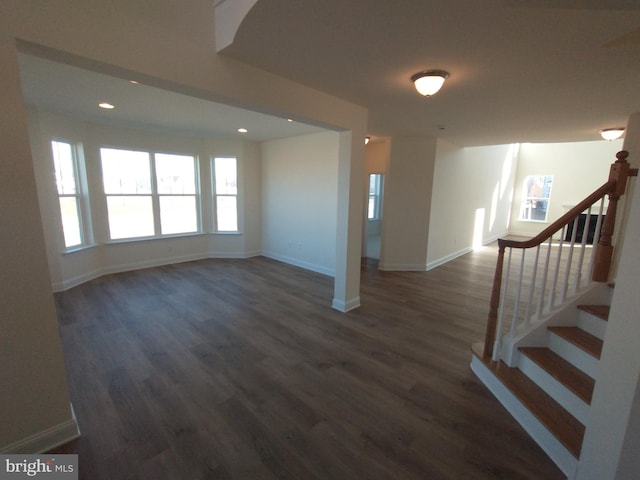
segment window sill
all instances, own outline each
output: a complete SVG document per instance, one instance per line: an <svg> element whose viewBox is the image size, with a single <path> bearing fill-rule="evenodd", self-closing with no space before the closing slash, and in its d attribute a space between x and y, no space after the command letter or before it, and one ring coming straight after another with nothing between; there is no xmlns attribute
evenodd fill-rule
<svg viewBox="0 0 640 480"><path fill-rule="evenodd" d="M173 239L180 238L184 238L201 236L204 234L201 232L190 232L192 233L176 234L167 235L159 236L137 237L132 238L112 239L108 240L103 243L106 245L114 245L126 243L131 243L152 241Z"/></svg>
<svg viewBox="0 0 640 480"><path fill-rule="evenodd" d="M63 255L65 255L77 253L92 249L99 246L98 244L94 243L91 244L83 245L76 246L69 248L62 252Z"/></svg>
<svg viewBox="0 0 640 480"><path fill-rule="evenodd" d="M517 221L528 223L544 223L546 224L551 223L547 220L542 220L524 219L520 219Z"/></svg>
<svg viewBox="0 0 640 480"><path fill-rule="evenodd" d="M217 232L218 231L210 233L213 235L223 235L239 236L243 234L242 232L238 231L230 232L232 231L227 232L225 231Z"/></svg>

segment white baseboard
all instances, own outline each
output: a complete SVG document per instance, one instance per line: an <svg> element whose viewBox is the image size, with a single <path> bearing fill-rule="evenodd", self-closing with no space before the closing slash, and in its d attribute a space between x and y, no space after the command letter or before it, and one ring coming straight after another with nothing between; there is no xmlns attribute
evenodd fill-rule
<svg viewBox="0 0 640 480"><path fill-rule="evenodd" d="M208 258L248 258L261 255L259 251L253 252L215 252L208 254L193 254L181 256L166 257L147 261L135 262L109 266L63 280L62 282L56 282L51 285L54 292L61 292L95 279L105 275L161 266L173 264L200 260Z"/></svg>
<svg viewBox="0 0 640 480"><path fill-rule="evenodd" d="M423 272L427 270L427 266L424 264L400 264L384 263L380 263L377 269L384 271L418 271Z"/></svg>
<svg viewBox="0 0 640 480"><path fill-rule="evenodd" d="M427 268L426 266L427 271L442 265L457 258L473 251L472 247L468 247L458 251L445 256L435 260L427 263Z"/></svg>
<svg viewBox="0 0 640 480"><path fill-rule="evenodd" d="M267 252L262 252L262 256L308 270L325 275L335 277L335 270L327 267L303 261L299 259L294 258L279 254L274 252L266 251Z"/></svg>
<svg viewBox="0 0 640 480"><path fill-rule="evenodd" d="M332 302L332 308L341 312L345 313L356 308L360 307L360 298L359 296L346 301L345 301L334 298Z"/></svg>
<svg viewBox="0 0 640 480"><path fill-rule="evenodd" d="M80 430L71 404L71 418L66 421L11 444L1 448L0 453L7 454L38 454L46 452L75 439L80 438Z"/></svg>

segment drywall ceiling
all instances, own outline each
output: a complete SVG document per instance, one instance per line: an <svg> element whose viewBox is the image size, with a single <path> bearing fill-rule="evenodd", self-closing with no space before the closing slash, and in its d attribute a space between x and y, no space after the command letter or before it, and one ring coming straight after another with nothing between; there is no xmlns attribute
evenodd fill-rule
<svg viewBox="0 0 640 480"><path fill-rule="evenodd" d="M374 136L401 135L436 136L464 146L526 142L597 141L600 128L624 125L630 114L640 110L640 0L341 0L259 0L243 21L233 43L220 53L369 108L369 133ZM440 93L430 98L420 97L408 79L416 71L433 68L450 71L450 76Z"/></svg>
<svg viewBox="0 0 640 480"><path fill-rule="evenodd" d="M307 134L322 131L320 128L284 118L280 118L164 90L139 83L131 84L129 79L118 78L27 54L19 54L19 60L23 93L25 104L92 122L204 137L233 138L254 141L263 141ZM104 110L98 107L99 102L108 102L116 107L112 110ZM245 134L238 133L237 129L242 127L249 131Z"/></svg>

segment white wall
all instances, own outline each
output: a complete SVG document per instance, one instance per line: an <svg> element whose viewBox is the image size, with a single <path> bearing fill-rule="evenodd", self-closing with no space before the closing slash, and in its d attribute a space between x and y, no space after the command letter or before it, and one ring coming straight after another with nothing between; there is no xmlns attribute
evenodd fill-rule
<svg viewBox="0 0 640 480"><path fill-rule="evenodd" d="M338 134L330 132L264 142L261 147L262 165L262 231L263 255L329 275L335 275L338 154Z"/></svg>
<svg viewBox="0 0 640 480"><path fill-rule="evenodd" d="M517 145L511 145L467 148L461 148L443 140L438 140L431 210L431 221L429 226L428 267L432 268L470 251L475 247L487 244L506 234L509 220L517 159Z"/></svg>
<svg viewBox="0 0 640 480"><path fill-rule="evenodd" d="M259 185L260 167L258 146L252 143L226 139L206 139L95 124L36 109L29 109L30 134L49 263L53 290L62 290L107 273L211 257L230 257L243 258L260 253L260 190ZM202 234L156 239L109 242L107 212L102 192L99 150L101 146L188 154L199 158L201 200ZM64 243L58 206L50 144L53 137L81 144L87 171L94 239L92 248L64 254ZM235 156L238 160L239 182L239 234L213 234L213 216L210 160L211 156Z"/></svg>
<svg viewBox="0 0 640 480"><path fill-rule="evenodd" d="M392 137L390 147L390 157L387 175L385 179L384 198L384 218L382 228L382 245L379 266L381 270L402 270L425 271L427 266L427 242L429 228L433 179L436 150L436 139L429 137Z"/></svg>
<svg viewBox="0 0 640 480"><path fill-rule="evenodd" d="M610 166L616 159L615 154L622 149L622 139L609 142L605 141L541 144L521 144L520 153L515 184L514 201L509 232L515 235L534 236L556 219L566 212L564 205L573 206L607 181ZM547 222L528 222L519 220L519 213L523 182L528 175L554 175Z"/></svg>

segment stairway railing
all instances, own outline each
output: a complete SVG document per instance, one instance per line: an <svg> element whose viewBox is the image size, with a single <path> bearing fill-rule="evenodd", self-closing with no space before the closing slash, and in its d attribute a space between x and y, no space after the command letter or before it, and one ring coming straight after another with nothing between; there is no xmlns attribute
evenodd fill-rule
<svg viewBox="0 0 640 480"><path fill-rule="evenodd" d="M628 151L617 152L617 160L611 167L608 181L533 238L523 241L498 239L499 248L488 317L483 356L495 361L499 360L502 338L508 333L511 338L530 329L560 306L586 289L593 282L608 282L613 250L612 240L615 224L618 199L625 193L628 177L637 175L638 170L629 168ZM604 210L608 195L608 206L605 215Z"/></svg>

